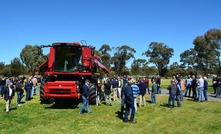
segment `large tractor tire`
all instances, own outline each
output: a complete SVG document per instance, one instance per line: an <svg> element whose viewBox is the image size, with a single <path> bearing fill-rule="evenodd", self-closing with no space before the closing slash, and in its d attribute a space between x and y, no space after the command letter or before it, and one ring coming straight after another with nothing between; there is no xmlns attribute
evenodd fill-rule
<svg viewBox="0 0 221 134"><path fill-rule="evenodd" d="M46 82L46 79L43 79L40 86L40 103L43 104L52 104L54 102L54 98L52 98L44 97L44 86Z"/></svg>
<svg viewBox="0 0 221 134"><path fill-rule="evenodd" d="M90 92L89 97L89 103L92 104L96 104L96 86L93 84L91 84L89 88Z"/></svg>

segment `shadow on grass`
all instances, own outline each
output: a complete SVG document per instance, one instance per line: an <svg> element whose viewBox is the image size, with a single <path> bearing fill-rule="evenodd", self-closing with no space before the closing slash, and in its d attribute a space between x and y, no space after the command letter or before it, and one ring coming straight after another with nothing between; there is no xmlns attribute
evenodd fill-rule
<svg viewBox="0 0 221 134"><path fill-rule="evenodd" d="M121 119L122 121L123 119L123 117L125 113L122 114L121 111L116 111L115 113L117 118ZM124 111L125 111L125 110L124 109Z"/></svg>
<svg viewBox="0 0 221 134"><path fill-rule="evenodd" d="M162 107L168 107L168 103L164 103L159 105Z"/></svg>
<svg viewBox="0 0 221 134"><path fill-rule="evenodd" d="M46 107L44 108L47 109L71 109L80 108L78 106L80 102L79 100L67 100L69 101L65 100L61 100L63 101L58 101L51 105L52 106Z"/></svg>

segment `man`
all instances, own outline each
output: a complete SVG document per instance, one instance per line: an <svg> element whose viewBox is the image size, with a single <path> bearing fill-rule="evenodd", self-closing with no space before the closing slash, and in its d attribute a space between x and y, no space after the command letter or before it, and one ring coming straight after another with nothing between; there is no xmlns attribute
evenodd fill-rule
<svg viewBox="0 0 221 134"><path fill-rule="evenodd" d="M113 101L117 101L117 95L118 83L118 79L116 78L115 77L112 84L113 94Z"/></svg>
<svg viewBox="0 0 221 134"><path fill-rule="evenodd" d="M192 86L192 79L190 75L187 76L189 77L187 77L185 82L186 88L185 96L186 98L188 93L188 97L190 97Z"/></svg>
<svg viewBox="0 0 221 134"><path fill-rule="evenodd" d="M137 112L137 101L136 100L137 96L140 92L139 93L139 88L136 84L134 80L132 78L132 82L133 82L131 86L133 92L134 102L135 112Z"/></svg>
<svg viewBox="0 0 221 134"><path fill-rule="evenodd" d="M170 108L171 104L171 100L172 102L172 108L174 108L175 97L177 89L176 83L176 79L172 79L171 82L171 83L168 87L167 89L169 90L169 95L168 104L168 108Z"/></svg>
<svg viewBox="0 0 221 134"><path fill-rule="evenodd" d="M159 75L157 75L156 83L157 85L157 94L161 94L161 79Z"/></svg>
<svg viewBox="0 0 221 134"><path fill-rule="evenodd" d="M134 121L135 112L134 101L133 92L131 86L133 82L133 80L129 80L127 85L125 86L124 91L125 98L126 108L126 114L125 114L123 122L128 122L128 117L128 116L130 112L130 108L131 109L131 113L130 120L129 122L134 123L136 123L135 119Z"/></svg>
<svg viewBox="0 0 221 134"><path fill-rule="evenodd" d="M82 114L84 109L84 107L86 107L87 113L91 113L89 106L89 99L88 101L90 92L89 90L89 86L90 82L87 78L85 81L85 83L82 88L82 101L83 99L82 107L80 109L79 113Z"/></svg>
<svg viewBox="0 0 221 134"><path fill-rule="evenodd" d="M144 106L146 106L146 98L145 100L146 89L150 87L146 87L148 86L144 83L145 80L146 79L142 80L141 81L138 85L140 91L139 96L140 101L139 104L140 108L141 107L143 102Z"/></svg>
<svg viewBox="0 0 221 134"><path fill-rule="evenodd" d="M38 85L36 84L38 84L37 80L37 76L35 74L31 80L33 84L31 92L31 96L35 95L34 94L34 92L37 96L38 94Z"/></svg>
<svg viewBox="0 0 221 134"><path fill-rule="evenodd" d="M22 105L20 103L23 97L23 93L24 93L23 89L22 78L19 78L18 82L16 84L17 100L17 105L20 106Z"/></svg>
<svg viewBox="0 0 221 134"><path fill-rule="evenodd" d="M14 95L14 91L12 87L13 85L13 84L10 80L8 81L7 81L6 85L3 91L5 102L6 100L6 112L9 112L10 108L11 100L12 100Z"/></svg>
<svg viewBox="0 0 221 134"><path fill-rule="evenodd" d="M201 102L203 101L203 93L204 85L204 81L201 74L200 76L199 74L199 79L197 80L198 88L198 101Z"/></svg>
<svg viewBox="0 0 221 134"><path fill-rule="evenodd" d="M112 106L111 101L111 95L110 97L111 91L111 84L110 79L107 79L107 83L104 83L104 87L105 99L106 104L108 107L108 105Z"/></svg>

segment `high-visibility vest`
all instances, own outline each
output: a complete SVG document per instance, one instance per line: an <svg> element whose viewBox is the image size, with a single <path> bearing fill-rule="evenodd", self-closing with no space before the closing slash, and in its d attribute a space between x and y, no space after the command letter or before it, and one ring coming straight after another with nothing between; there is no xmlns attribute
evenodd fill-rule
<svg viewBox="0 0 221 134"><path fill-rule="evenodd" d="M181 90L185 90L185 84L183 80L181 80Z"/></svg>

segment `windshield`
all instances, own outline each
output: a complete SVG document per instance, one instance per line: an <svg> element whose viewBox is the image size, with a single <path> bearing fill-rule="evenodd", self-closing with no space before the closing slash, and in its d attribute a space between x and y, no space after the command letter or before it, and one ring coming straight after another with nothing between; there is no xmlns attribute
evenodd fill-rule
<svg viewBox="0 0 221 134"><path fill-rule="evenodd" d="M82 64L82 54L81 47L77 46L63 46L62 45L54 47L55 51L54 67L54 71L61 72L72 72L79 71L80 68Z"/></svg>

